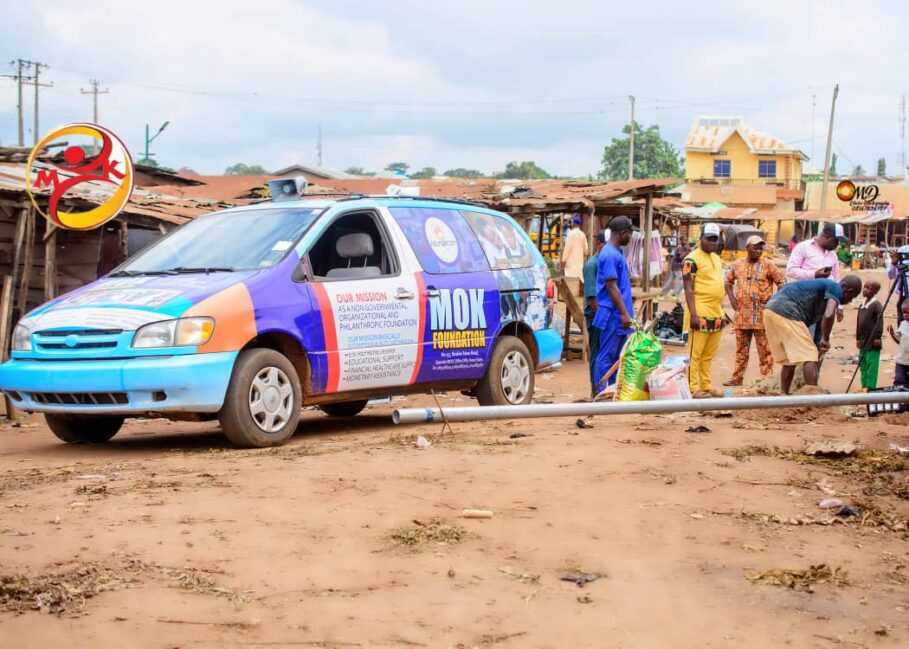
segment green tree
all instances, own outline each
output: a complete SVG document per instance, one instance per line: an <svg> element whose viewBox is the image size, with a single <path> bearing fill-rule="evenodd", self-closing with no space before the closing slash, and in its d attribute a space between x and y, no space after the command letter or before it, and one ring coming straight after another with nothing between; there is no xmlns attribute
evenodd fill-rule
<svg viewBox="0 0 909 649"><path fill-rule="evenodd" d="M407 170L409 169L410 165L405 162L393 162L388 164L385 168L385 170L395 173L407 174Z"/></svg>
<svg viewBox="0 0 909 649"><path fill-rule="evenodd" d="M447 177L464 178L474 179L475 178L483 178L483 173L477 169L455 168L444 171L443 175Z"/></svg>
<svg viewBox="0 0 909 649"><path fill-rule="evenodd" d="M862 176L866 175L866 171L860 163L853 168L851 176Z"/></svg>
<svg viewBox="0 0 909 649"><path fill-rule="evenodd" d="M256 164L252 165L248 165L244 163L238 163L225 168L225 175L238 175L242 176L251 175L267 175L270 173L260 165Z"/></svg>
<svg viewBox="0 0 909 649"><path fill-rule="evenodd" d="M548 172L540 167L534 161L526 161L520 162L512 161L507 164L504 171L494 175L495 178L516 179L548 179L553 177Z"/></svg>
<svg viewBox="0 0 909 649"><path fill-rule="evenodd" d="M150 158L144 158L144 157L135 161L135 164L140 165L148 166L157 168L159 165L154 159Z"/></svg>
<svg viewBox="0 0 909 649"><path fill-rule="evenodd" d="M437 175L437 171L435 167L428 166L430 167L425 167L419 171L410 174L410 177L416 179L429 179Z"/></svg>
<svg viewBox="0 0 909 649"><path fill-rule="evenodd" d="M345 169L344 168L344 172L349 174L356 175L368 175L362 167L351 166Z"/></svg>
<svg viewBox="0 0 909 649"><path fill-rule="evenodd" d="M684 160L672 144L662 138L659 125L652 125L644 129L640 124L635 123L635 133L634 178L656 178L667 177L680 178L684 176ZM620 138L613 138L610 144L605 147L602 160L603 166L598 177L608 180L616 180L627 179L630 142L630 126L626 125L622 130L625 135Z"/></svg>
<svg viewBox="0 0 909 649"><path fill-rule="evenodd" d="M886 159L882 157L878 159L877 164L877 176L882 177L886 177Z"/></svg>
<svg viewBox="0 0 909 649"><path fill-rule="evenodd" d="M836 163L837 165L837 153L832 153L831 160L829 170L829 176L834 177L832 176L837 176Z"/></svg>

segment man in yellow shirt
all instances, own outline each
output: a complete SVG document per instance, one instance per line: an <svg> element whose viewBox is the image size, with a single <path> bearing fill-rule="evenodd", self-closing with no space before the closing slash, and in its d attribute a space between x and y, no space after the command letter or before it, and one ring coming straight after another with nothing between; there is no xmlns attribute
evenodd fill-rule
<svg viewBox="0 0 909 649"><path fill-rule="evenodd" d="M722 306L725 293L724 277L721 258L715 252L719 247L720 229L717 224L708 223L703 226L698 247L684 258L682 274L686 305L685 324L689 331L689 354L690 358L689 381L692 394L695 398L712 397L712 363L720 344L725 315Z"/></svg>

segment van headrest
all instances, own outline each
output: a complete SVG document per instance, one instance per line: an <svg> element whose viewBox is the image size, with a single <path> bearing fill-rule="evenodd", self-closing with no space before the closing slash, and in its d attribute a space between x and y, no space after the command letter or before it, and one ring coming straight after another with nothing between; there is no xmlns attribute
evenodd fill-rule
<svg viewBox="0 0 909 649"><path fill-rule="evenodd" d="M369 257L373 254L374 248L372 238L368 233L351 233L339 237L336 242L336 251L339 256L343 258Z"/></svg>

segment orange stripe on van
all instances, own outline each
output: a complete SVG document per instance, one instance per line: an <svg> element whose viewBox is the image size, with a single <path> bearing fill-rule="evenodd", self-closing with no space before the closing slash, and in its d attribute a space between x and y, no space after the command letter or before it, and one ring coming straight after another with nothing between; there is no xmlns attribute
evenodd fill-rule
<svg viewBox="0 0 909 649"><path fill-rule="evenodd" d="M257 335L254 309L251 297L245 284L238 283L210 296L187 310L182 317L205 316L214 318L215 322L212 339L198 348L200 353L205 353L240 350L246 343Z"/></svg>

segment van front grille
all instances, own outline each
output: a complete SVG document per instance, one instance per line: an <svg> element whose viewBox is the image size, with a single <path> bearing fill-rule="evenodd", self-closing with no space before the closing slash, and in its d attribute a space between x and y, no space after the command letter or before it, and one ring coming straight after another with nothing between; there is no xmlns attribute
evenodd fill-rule
<svg viewBox="0 0 909 649"><path fill-rule="evenodd" d="M38 403L50 405L107 405L128 404L128 398L126 393L120 392L71 393L30 392L32 393L27 393L30 398Z"/></svg>

